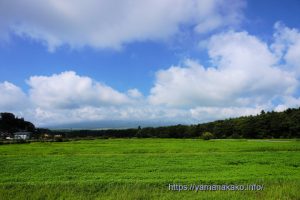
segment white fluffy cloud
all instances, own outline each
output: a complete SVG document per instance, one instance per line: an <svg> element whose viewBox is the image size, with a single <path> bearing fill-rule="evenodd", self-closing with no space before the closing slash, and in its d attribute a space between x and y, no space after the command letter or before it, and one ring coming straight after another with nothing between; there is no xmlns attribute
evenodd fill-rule
<svg viewBox="0 0 300 200"><path fill-rule="evenodd" d="M236 106L255 106L265 104L270 101L281 96L289 96L294 93L298 85L297 77L293 71L287 71L277 64L276 56L271 52L267 44L255 37L250 35L246 32L233 32L231 31L213 36L208 43L208 50L212 63L212 67L205 67L195 61L187 60L184 66L174 66L166 70L162 70L157 73L156 81L154 86L151 90L151 94L149 100L154 104L162 104L170 106L195 107L200 106L204 107L217 106L221 107Z"/></svg>
<svg viewBox="0 0 300 200"><path fill-rule="evenodd" d="M27 98L25 94L20 88L9 82L2 82L4 83L0 83L0 110L5 111L11 111L22 110L27 104L28 103Z"/></svg>
<svg viewBox="0 0 300 200"><path fill-rule="evenodd" d="M91 78L77 75L74 71L68 71L60 74L55 74L51 76L34 76L29 78L28 83L31 88L29 93L32 101L36 106L44 108L52 108L69 109L82 107L89 106L100 106L121 105L130 103L131 101L128 96L122 93L117 91L110 87L104 84L97 82L93 81Z"/></svg>
<svg viewBox="0 0 300 200"><path fill-rule="evenodd" d="M136 99L141 98L143 97L143 96L139 90L135 88L133 89L131 89L127 91L127 93L130 97L134 98L138 98Z"/></svg>
<svg viewBox="0 0 300 200"><path fill-rule="evenodd" d="M73 109L60 109L38 108L34 109L27 117L36 123L41 126L53 125L57 125L75 123L99 122L103 121L105 122L109 121L111 122L115 121L134 122L134 123L139 122L149 124L190 123L195 123L198 121L190 117L190 111L175 108L173 109L162 107L158 107L145 104L139 104L135 105L125 105L120 107L110 106L103 106L95 107L87 106L79 108ZM129 126L129 124L125 125L123 126ZM136 124L137 126L142 124Z"/></svg>
<svg viewBox="0 0 300 200"><path fill-rule="evenodd" d="M136 87L125 92L121 92L105 84L93 80L89 77L77 75L75 72L69 71L49 76L32 76L27 81L30 88L27 94L11 83L5 82L0 84L0 111L7 110L24 111L24 116L38 125L104 120L147 121L185 123L194 123L244 115L258 114L262 109L281 111L289 107L300 107L299 84L300 61L298 60L300 31L286 27L278 22L275 26L274 42L269 44L246 32L240 32L228 31L212 36L206 44L207 51L211 62L211 66L203 66L197 61L189 59L181 66L174 66L157 72L155 81L149 95L142 93Z"/></svg>
<svg viewBox="0 0 300 200"><path fill-rule="evenodd" d="M197 107L190 109L190 114L192 118L200 120L205 122L212 121L218 119L223 119L231 117L246 116L258 114L262 110L267 108L264 106L258 106L256 107Z"/></svg>
<svg viewBox="0 0 300 200"><path fill-rule="evenodd" d="M204 33L216 29L216 28L238 24L242 17L241 10L245 5L244 0L191 0L187 1L183 0L125 0L121 1L113 0L92 0L88 1L72 0L47 0L43 1L35 0L4 0L0 2L0 11L1 15L0 24L0 35L6 35L10 32L20 36L25 36L42 42L47 46L50 51L54 51L57 47L67 44L72 48L87 46L98 48L120 48L123 44L136 41L164 39L177 33L182 25L186 25L194 27L195 31L199 33Z"/></svg>
<svg viewBox="0 0 300 200"><path fill-rule="evenodd" d="M295 72L296 72L299 78L300 74L300 34L299 30L286 27L283 23L279 22L277 22L274 27L276 31L274 34L275 41L272 45L271 47L275 54L279 60L283 60L285 61L285 65Z"/></svg>

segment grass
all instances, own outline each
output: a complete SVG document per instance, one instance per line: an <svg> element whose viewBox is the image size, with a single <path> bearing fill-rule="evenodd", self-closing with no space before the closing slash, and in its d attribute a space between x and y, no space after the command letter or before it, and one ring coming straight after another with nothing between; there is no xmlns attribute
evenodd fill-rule
<svg viewBox="0 0 300 200"><path fill-rule="evenodd" d="M0 145L0 199L146 199L291 199L289 200L300 199L300 143L296 140L212 140L206 141L195 139L110 139L106 140L85 140L57 143L45 143L35 142L28 144L22 144ZM236 184L259 184L264 185L264 191L171 191L167 188L169 184Z"/></svg>

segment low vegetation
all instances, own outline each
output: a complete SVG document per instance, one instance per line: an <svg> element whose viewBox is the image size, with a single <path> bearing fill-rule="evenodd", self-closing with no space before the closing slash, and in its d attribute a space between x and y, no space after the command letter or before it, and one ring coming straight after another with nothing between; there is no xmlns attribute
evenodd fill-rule
<svg viewBox="0 0 300 200"><path fill-rule="evenodd" d="M227 140L177 139L101 139L96 140L82 140L58 143L52 142L32 142L27 144L7 145L0 145L0 199L264 199L268 200L279 199L294 200L300 197L299 189L300 179L300 148L299 141L295 140ZM259 184L264 185L263 191L172 191L168 190L168 184Z"/></svg>
<svg viewBox="0 0 300 200"><path fill-rule="evenodd" d="M214 138L214 135L212 133L208 132L205 132L202 134L202 138L205 140L209 140Z"/></svg>

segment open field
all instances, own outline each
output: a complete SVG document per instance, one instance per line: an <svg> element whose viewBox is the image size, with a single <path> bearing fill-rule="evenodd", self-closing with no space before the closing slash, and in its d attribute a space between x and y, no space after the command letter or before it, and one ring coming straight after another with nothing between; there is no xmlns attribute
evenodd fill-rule
<svg viewBox="0 0 300 200"><path fill-rule="evenodd" d="M288 199L292 200L300 199L300 142L296 140L212 140L206 141L195 139L105 139L101 140L84 140L56 143L40 143L0 145L0 199ZM197 184L260 184L264 186L263 191L175 191L169 190L168 184L180 184L184 185Z"/></svg>

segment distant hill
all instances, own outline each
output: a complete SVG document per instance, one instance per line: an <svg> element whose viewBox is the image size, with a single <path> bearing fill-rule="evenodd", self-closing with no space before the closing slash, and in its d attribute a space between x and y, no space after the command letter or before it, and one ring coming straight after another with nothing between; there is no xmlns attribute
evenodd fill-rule
<svg viewBox="0 0 300 200"><path fill-rule="evenodd" d="M122 129L137 128L138 126L145 127L152 127L167 126L174 125L174 122L164 121L144 121L142 120L138 121L118 120L102 120L100 121L86 121L88 122L82 121L84 122L71 123L59 124L49 125L46 127L53 130L62 129L73 129L77 130L84 129L94 130L101 129Z"/></svg>

